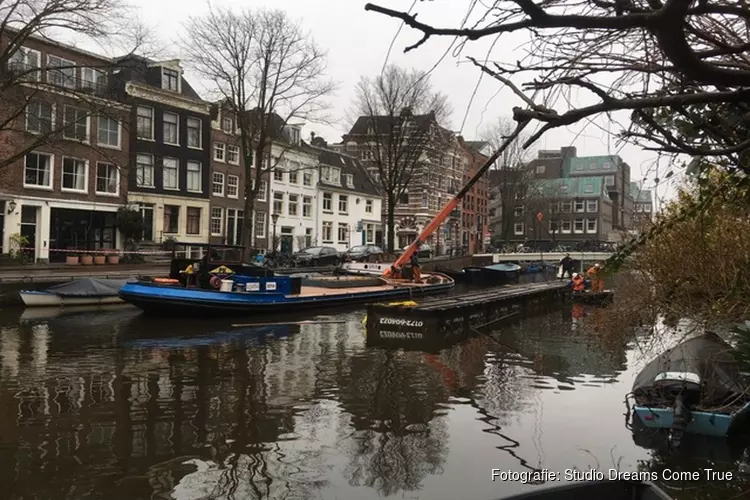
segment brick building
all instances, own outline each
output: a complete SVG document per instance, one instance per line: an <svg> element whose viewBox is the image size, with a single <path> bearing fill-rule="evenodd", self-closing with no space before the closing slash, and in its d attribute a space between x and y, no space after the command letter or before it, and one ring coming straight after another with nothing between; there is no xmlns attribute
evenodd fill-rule
<svg viewBox="0 0 750 500"><path fill-rule="evenodd" d="M461 203L462 245L467 248L469 254L482 253L489 244L489 210L490 206L489 175L485 174L470 190ZM468 182L485 163L491 154L488 143L481 141L464 141L462 137L458 137L468 161L468 167L464 174L463 184Z"/></svg>
<svg viewBox="0 0 750 500"><path fill-rule="evenodd" d="M15 79L2 93L4 117L16 115L13 126L4 128L1 140L4 158L18 156L18 160L0 170L0 222L3 254L18 246L22 235L29 256L38 261L61 260L75 251L116 248L121 246L120 236L115 227L117 209L125 203L128 189L127 176L121 174L129 169L128 107L118 103L111 60L68 46L34 37L23 37L6 28L0 43L21 46L11 53L6 73Z"/></svg>
<svg viewBox="0 0 750 500"><path fill-rule="evenodd" d="M224 103L219 102L214 105L211 124L212 136L211 187L211 207L209 226L210 242L217 244L242 245L242 231L244 224L246 178L248 174L241 148L240 137L235 117ZM254 219L254 247L259 248L268 248L268 237L266 216L268 212L269 184L267 178L261 181L261 186L254 202L254 212L261 215ZM255 174L251 169L250 174L253 180Z"/></svg>

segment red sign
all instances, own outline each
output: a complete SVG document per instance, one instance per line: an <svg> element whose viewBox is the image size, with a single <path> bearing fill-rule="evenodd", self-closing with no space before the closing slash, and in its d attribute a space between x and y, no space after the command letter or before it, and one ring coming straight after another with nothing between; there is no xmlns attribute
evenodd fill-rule
<svg viewBox="0 0 750 500"><path fill-rule="evenodd" d="M543 218L544 217L542 212L538 212L536 217L539 222L542 222Z"/></svg>

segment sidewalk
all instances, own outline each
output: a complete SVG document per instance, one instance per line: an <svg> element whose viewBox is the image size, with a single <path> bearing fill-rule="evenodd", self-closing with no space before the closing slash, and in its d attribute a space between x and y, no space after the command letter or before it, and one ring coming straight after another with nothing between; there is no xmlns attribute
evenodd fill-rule
<svg viewBox="0 0 750 500"><path fill-rule="evenodd" d="M102 278L120 278L141 275L160 275L169 273L169 264L134 264L90 265L40 264L12 266L0 266L0 283L15 282L41 282L64 281L85 277Z"/></svg>

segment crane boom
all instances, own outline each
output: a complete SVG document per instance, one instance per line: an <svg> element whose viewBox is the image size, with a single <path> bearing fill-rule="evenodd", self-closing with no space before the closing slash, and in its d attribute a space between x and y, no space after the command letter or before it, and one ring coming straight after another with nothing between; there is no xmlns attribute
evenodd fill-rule
<svg viewBox="0 0 750 500"><path fill-rule="evenodd" d="M397 259L390 268L385 270L383 274L384 277L392 276L394 270L399 270L409 261L420 245L428 239L449 216L451 213L470 190L489 169L513 141L517 139L520 134L529 122L529 120L520 121L513 133L507 137L503 144L491 155L485 163L471 178L463 187L440 211L427 226L426 225L416 240L410 244L404 252Z"/></svg>

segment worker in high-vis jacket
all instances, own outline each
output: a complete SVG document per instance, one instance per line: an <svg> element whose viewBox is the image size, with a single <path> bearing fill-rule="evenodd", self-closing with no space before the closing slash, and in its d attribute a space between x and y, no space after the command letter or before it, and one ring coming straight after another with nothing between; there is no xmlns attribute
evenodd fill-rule
<svg viewBox="0 0 750 500"><path fill-rule="evenodd" d="M592 292L597 293L604 291L604 283L601 277L601 264L597 263L586 272L588 276L591 280L591 288Z"/></svg>

